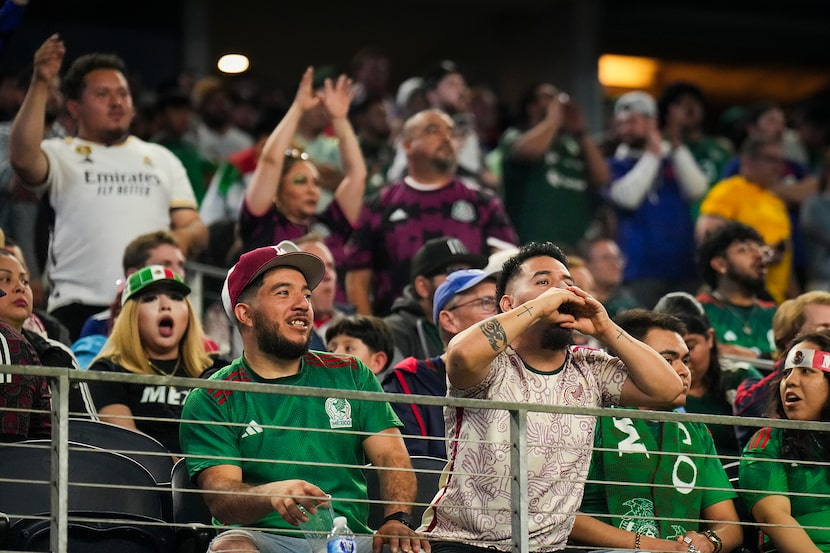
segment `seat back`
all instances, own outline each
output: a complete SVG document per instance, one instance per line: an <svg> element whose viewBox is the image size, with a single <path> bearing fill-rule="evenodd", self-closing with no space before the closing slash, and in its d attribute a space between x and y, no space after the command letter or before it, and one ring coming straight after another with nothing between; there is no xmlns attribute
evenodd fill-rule
<svg viewBox="0 0 830 553"><path fill-rule="evenodd" d="M172 470L171 479L173 510L173 521L176 525L177 552L182 553L201 553L207 550L209 543L218 533L217 529L212 526L212 516L204 500L199 488L192 482L188 474L185 458L177 460Z"/></svg>
<svg viewBox="0 0 830 553"><path fill-rule="evenodd" d="M68 530L71 551L90 550L81 544L91 540L116 544L119 540L148 542L157 551L167 551L173 545L172 530L163 526L165 514L171 510L169 491L159 487L151 474L135 460L115 452L69 441L68 460L69 484L67 502L70 519ZM0 512L6 513L10 519L8 541L10 546L24 550L45 550L49 541L49 521L29 518L34 515L47 517L51 512L51 486L49 482L51 474L51 442L47 440L29 440L12 444L0 444L0 470L4 480L0 482ZM93 519L93 521L74 521L78 517Z"/></svg>
<svg viewBox="0 0 830 553"><path fill-rule="evenodd" d="M148 470L153 476L156 482L161 485L169 485L174 461L172 454L167 448L154 438L146 434L113 424L90 419L69 418L69 440L117 452L133 459Z"/></svg>
<svg viewBox="0 0 830 553"><path fill-rule="evenodd" d="M171 480L173 509L173 520L177 523L198 523L212 525L212 516L204 500L200 489L191 480L188 474L185 459L183 458L176 462L172 470Z"/></svg>
<svg viewBox="0 0 830 553"><path fill-rule="evenodd" d="M168 493L158 487L152 475L136 461L119 453L75 442L69 442L68 460L69 478L68 509L74 511L124 512L163 520ZM0 465L3 478L11 480L0 482L0 510L12 517L16 514L23 515L50 512L50 492L51 442L47 440L29 440L12 444L0 443Z"/></svg>
<svg viewBox="0 0 830 553"><path fill-rule="evenodd" d="M417 478L417 493L415 502L419 504L412 507L412 520L415 525L419 527L424 512L435 496L438 490L441 473L447 463L446 459L429 456L411 456L411 462ZM369 527L376 530L383 524L385 505L376 501L381 501L378 473L380 471L369 464L364 471L366 476L368 496L371 501L368 522Z"/></svg>
<svg viewBox="0 0 830 553"><path fill-rule="evenodd" d="M176 553L174 540L171 529L155 525L158 521L122 515L128 519L117 522L77 521L69 523L67 553ZM25 527L21 524L14 525L11 537L13 548L27 551L50 552L50 525L49 521L26 521ZM99 513L74 513L79 516L98 517Z"/></svg>

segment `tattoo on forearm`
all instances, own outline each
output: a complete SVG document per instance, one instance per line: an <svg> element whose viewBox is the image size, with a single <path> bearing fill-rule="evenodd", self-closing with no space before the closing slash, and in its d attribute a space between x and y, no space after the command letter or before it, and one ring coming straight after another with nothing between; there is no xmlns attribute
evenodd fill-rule
<svg viewBox="0 0 830 553"><path fill-rule="evenodd" d="M630 341L630 338L628 334L626 334L624 330L620 329L618 336L616 338L617 342L621 339L625 339L626 341Z"/></svg>
<svg viewBox="0 0 830 553"><path fill-rule="evenodd" d="M523 315L527 314L531 316L532 318L532 309L525 305L522 305L524 306L520 306L524 309L515 316L519 317Z"/></svg>
<svg viewBox="0 0 830 553"><path fill-rule="evenodd" d="M482 322L479 326L480 329L489 342L492 349L497 352L500 351L507 346L507 335L501 324L496 320Z"/></svg>

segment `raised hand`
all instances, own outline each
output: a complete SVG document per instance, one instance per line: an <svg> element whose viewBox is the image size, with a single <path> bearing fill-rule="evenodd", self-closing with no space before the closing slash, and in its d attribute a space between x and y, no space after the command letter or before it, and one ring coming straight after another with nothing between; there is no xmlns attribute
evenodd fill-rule
<svg viewBox="0 0 830 553"><path fill-rule="evenodd" d="M655 118L650 118L647 127L647 134L646 141L647 139L646 149L655 155L660 156L662 152L662 136L657 126L657 122Z"/></svg>
<svg viewBox="0 0 830 553"><path fill-rule="evenodd" d="M331 79L326 79L324 83L324 90L320 98L332 119L343 118L347 116L350 105L355 93L353 87L353 80L345 75L341 74L333 84Z"/></svg>
<svg viewBox="0 0 830 553"><path fill-rule="evenodd" d="M316 107L321 101L319 96L315 94L313 87L313 77L314 69L310 66L305 71L302 77L295 96L294 103L304 112Z"/></svg>
<svg viewBox="0 0 830 553"><path fill-rule="evenodd" d="M549 322L557 324L574 323L576 319L574 313L580 310L585 301L568 289L553 287L546 290L535 299L534 303L540 307L542 311L542 317ZM522 305L517 308L521 309Z"/></svg>
<svg viewBox="0 0 830 553"><path fill-rule="evenodd" d="M573 316L573 322L569 321L562 323L563 327L570 328L591 336L598 336L607 330L612 324L611 320L604 306L587 292L576 286L570 286L567 290L582 300L579 302L570 302L564 309Z"/></svg>
<svg viewBox="0 0 830 553"><path fill-rule="evenodd" d="M38 49L35 53L34 60L34 77L45 82L51 82L59 76L60 69L66 50L65 46L59 35L55 33L48 38Z"/></svg>

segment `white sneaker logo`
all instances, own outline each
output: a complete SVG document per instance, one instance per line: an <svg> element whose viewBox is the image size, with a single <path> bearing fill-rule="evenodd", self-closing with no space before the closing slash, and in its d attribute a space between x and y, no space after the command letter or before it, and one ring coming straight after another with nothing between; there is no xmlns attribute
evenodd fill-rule
<svg viewBox="0 0 830 553"><path fill-rule="evenodd" d="M242 435L242 438L244 438L258 434L263 432L262 428L256 421L252 420L248 425Z"/></svg>

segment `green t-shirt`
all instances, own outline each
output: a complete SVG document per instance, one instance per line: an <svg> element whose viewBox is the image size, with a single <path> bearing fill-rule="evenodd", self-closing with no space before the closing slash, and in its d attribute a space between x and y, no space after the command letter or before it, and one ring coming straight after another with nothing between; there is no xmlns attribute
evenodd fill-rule
<svg viewBox="0 0 830 553"><path fill-rule="evenodd" d="M787 496L791 506L791 514L821 551L830 553L830 487L830 469L825 465L793 463L769 462L785 458L781 452L783 429L764 428L756 432L745 448L739 471L740 495L747 507L750 511L759 500L771 495L780 495ZM762 533L762 553L768 553L778 551L767 535ZM757 492L748 490L767 490Z"/></svg>
<svg viewBox="0 0 830 553"><path fill-rule="evenodd" d="M580 511L621 529L654 537L670 539L698 529L698 524L692 521L699 519L704 508L737 497L717 456L711 436L705 424L686 422L672 422L658 423L622 416L616 417L598 417L595 436L595 451L592 458L582 504ZM687 520L666 520L674 518Z"/></svg>
<svg viewBox="0 0 830 553"><path fill-rule="evenodd" d="M772 323L777 307L773 302L762 301L758 300L750 307L737 306L718 299L708 294L704 294L698 297L714 330L719 343L735 345L750 348L756 348L759 352L771 355L775 350L775 346Z"/></svg>
<svg viewBox="0 0 830 553"><path fill-rule="evenodd" d="M502 172L505 206L521 241L525 243L532 241L551 241L575 249L592 222L595 208L599 203L597 195L589 188L587 168L581 147L576 139L566 134L560 134L542 160L536 161L522 161L512 158L508 153L522 132L514 128L506 130L500 146L503 152L502 161Z"/></svg>
<svg viewBox="0 0 830 553"><path fill-rule="evenodd" d="M313 397L251 393L198 388L190 393L183 408L180 438L191 478L210 466L228 464L241 467L244 482L254 486L274 481L300 479L313 483L332 496L335 515L347 516L349 527L356 533L372 533L367 524L369 503L349 501L349 499L367 500L366 483L362 467L366 462L362 445L366 435L402 425L387 402L348 400L336 397ZM380 384L370 369L354 357L311 351L304 355L299 374L271 380L263 379L252 370L242 356L212 376L211 380L289 385L307 388L323 388L382 392ZM288 524L276 510L252 525L259 527L290 530L286 535L297 536L297 528Z"/></svg>

